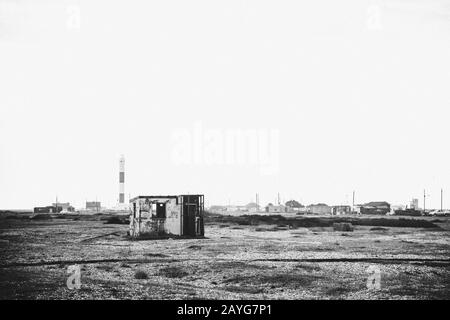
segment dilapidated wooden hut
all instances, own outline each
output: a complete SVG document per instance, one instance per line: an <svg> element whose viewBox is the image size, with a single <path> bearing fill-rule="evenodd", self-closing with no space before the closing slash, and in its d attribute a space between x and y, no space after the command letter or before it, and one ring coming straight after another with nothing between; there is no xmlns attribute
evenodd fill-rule
<svg viewBox="0 0 450 320"><path fill-rule="evenodd" d="M130 200L130 237L137 238L143 236L176 236L199 237L204 236L204 224L203 220L204 214L204 195L195 194L197 195L179 195L157 196L139 196Z"/></svg>

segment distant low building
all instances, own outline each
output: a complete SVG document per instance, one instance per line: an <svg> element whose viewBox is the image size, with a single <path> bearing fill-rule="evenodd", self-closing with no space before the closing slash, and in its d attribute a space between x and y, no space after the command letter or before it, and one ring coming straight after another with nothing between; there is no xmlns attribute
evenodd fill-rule
<svg viewBox="0 0 450 320"><path fill-rule="evenodd" d="M100 211L101 209L101 202L95 201L87 201L86 204L86 210L93 211Z"/></svg>
<svg viewBox="0 0 450 320"><path fill-rule="evenodd" d="M226 206L226 211L230 212L234 212L239 211L239 207L234 205L230 205Z"/></svg>
<svg viewBox="0 0 450 320"><path fill-rule="evenodd" d="M58 213L62 211L63 210L62 207L58 206L59 207L53 206L46 206L44 207L35 207L33 211L35 213Z"/></svg>
<svg viewBox="0 0 450 320"><path fill-rule="evenodd" d="M270 203L265 207L265 211L269 213L284 213L288 211L284 205L275 205L271 203Z"/></svg>
<svg viewBox="0 0 450 320"><path fill-rule="evenodd" d="M224 206L217 205L213 205L209 207L208 210L212 212L224 212L226 211L226 207Z"/></svg>
<svg viewBox="0 0 450 320"><path fill-rule="evenodd" d="M248 205L244 206L240 205L225 205L227 206L219 205L213 205L208 208L211 212L221 213L230 212L255 212L251 210L254 209Z"/></svg>
<svg viewBox="0 0 450 320"><path fill-rule="evenodd" d="M330 212L334 215L339 215L350 214L351 212L351 206L345 205L337 205L332 207L332 212Z"/></svg>
<svg viewBox="0 0 450 320"><path fill-rule="evenodd" d="M304 206L297 201L295 200L290 200L285 203L285 204L287 208L287 211L291 213L297 212L301 212L304 207Z"/></svg>
<svg viewBox="0 0 450 320"><path fill-rule="evenodd" d="M329 206L323 203L319 203L317 204L313 204L308 206L308 211L313 214L331 214L332 212L332 207Z"/></svg>
<svg viewBox="0 0 450 320"><path fill-rule="evenodd" d="M63 203L57 202L59 203L53 203L49 206L37 207L34 208L34 213L53 213L70 212L74 212L75 208L68 203Z"/></svg>
<svg viewBox="0 0 450 320"><path fill-rule="evenodd" d="M285 209L287 213L296 213L300 212L301 208L297 208L286 206Z"/></svg>
<svg viewBox="0 0 450 320"><path fill-rule="evenodd" d="M410 203L410 209L419 210L419 200L417 198L413 198Z"/></svg>
<svg viewBox="0 0 450 320"><path fill-rule="evenodd" d="M377 201L379 202L370 202L359 206L361 214L365 214L384 215L390 213L391 209L390 203L382 201Z"/></svg>
<svg viewBox="0 0 450 320"><path fill-rule="evenodd" d="M250 212L257 212L259 211L259 207L256 203L252 202L250 203L245 206L247 211Z"/></svg>
<svg viewBox="0 0 450 320"><path fill-rule="evenodd" d="M308 207L301 207L303 208L299 208L297 212L298 215L305 214L311 213L310 212L310 211Z"/></svg>
<svg viewBox="0 0 450 320"><path fill-rule="evenodd" d="M400 209L394 210L392 214L400 216L420 216L424 213L420 210L417 210L413 208L408 208L404 209Z"/></svg>
<svg viewBox="0 0 450 320"><path fill-rule="evenodd" d="M74 207L70 205L70 203L66 202L68 203L60 203L58 202L57 204L55 203L52 204L53 207L55 207L57 206L62 208L62 211L67 212L74 212L75 210L75 208Z"/></svg>
<svg viewBox="0 0 450 320"><path fill-rule="evenodd" d="M404 210L408 208L408 206L406 205L400 204L396 204L398 205L391 205L391 212L395 212L397 210Z"/></svg>

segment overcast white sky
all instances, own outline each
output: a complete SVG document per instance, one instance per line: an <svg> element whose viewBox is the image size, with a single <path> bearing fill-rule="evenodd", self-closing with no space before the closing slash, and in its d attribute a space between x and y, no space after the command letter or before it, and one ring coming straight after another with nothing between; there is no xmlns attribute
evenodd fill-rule
<svg viewBox="0 0 450 320"><path fill-rule="evenodd" d="M351 202L352 191L356 189L356 203L382 199L395 204L407 203L414 196L423 201L423 188L429 195L427 206L440 207L440 187L444 188L446 206L450 207L449 131L450 83L450 1L438 0L348 1L234 1L114 1L0 0L0 208L26 208L53 203L55 196L78 207L95 198L112 207L118 199L118 160L121 153L126 157L126 195L204 193L208 204L247 203L259 192L262 205L275 200L278 191L284 201L294 198L305 204L324 202L331 205ZM279 134L279 145L271 155L280 160L276 172L264 175L255 164L175 163L171 155L177 147L172 138L183 129L194 134L196 126L223 134L229 131L252 129Z"/></svg>

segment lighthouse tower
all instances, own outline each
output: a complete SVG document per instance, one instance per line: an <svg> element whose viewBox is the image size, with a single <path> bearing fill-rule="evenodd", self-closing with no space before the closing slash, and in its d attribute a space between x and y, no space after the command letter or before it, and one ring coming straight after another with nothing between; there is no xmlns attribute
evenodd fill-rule
<svg viewBox="0 0 450 320"><path fill-rule="evenodd" d="M119 206L123 206L125 203L125 192L124 188L125 178L125 160L124 155L121 155L119 162Z"/></svg>

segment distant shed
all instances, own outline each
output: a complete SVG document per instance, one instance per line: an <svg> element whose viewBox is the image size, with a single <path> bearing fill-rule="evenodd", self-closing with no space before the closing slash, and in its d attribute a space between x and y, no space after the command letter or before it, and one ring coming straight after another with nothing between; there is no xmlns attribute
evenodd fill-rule
<svg viewBox="0 0 450 320"><path fill-rule="evenodd" d="M266 212L271 213L283 213L287 212L287 210L285 206L280 204L279 205L275 205L271 203L269 203L265 208Z"/></svg>
<svg viewBox="0 0 450 320"><path fill-rule="evenodd" d="M332 207L332 214L335 215L339 215L350 214L351 212L351 207L347 205L337 205Z"/></svg>
<svg viewBox="0 0 450 320"><path fill-rule="evenodd" d="M329 206L323 203L318 203L320 204L314 204L310 205L307 207L310 213L315 214L331 214L332 212L332 208Z"/></svg>
<svg viewBox="0 0 450 320"><path fill-rule="evenodd" d="M43 207L34 207L33 213L60 213L63 209L62 207L58 206L59 207L53 206L47 206Z"/></svg>
<svg viewBox="0 0 450 320"><path fill-rule="evenodd" d="M389 203L384 201L378 201L374 202L370 202L362 205L360 205L360 210L361 214L362 214L385 215L391 211L391 207Z"/></svg>

